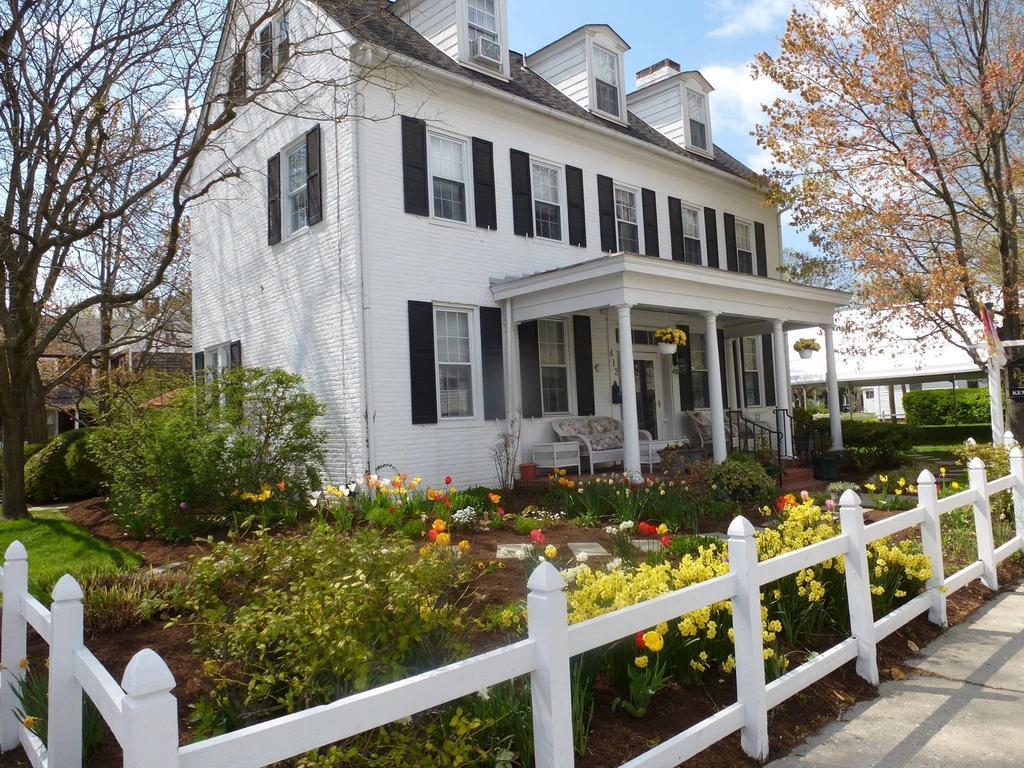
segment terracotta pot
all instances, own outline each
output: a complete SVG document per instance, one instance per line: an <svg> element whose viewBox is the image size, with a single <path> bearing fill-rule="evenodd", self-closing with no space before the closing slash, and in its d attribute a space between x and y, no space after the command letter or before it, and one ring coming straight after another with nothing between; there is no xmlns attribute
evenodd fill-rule
<svg viewBox="0 0 1024 768"><path fill-rule="evenodd" d="M536 480L537 465L533 463L525 463L519 465L521 481L528 482Z"/></svg>

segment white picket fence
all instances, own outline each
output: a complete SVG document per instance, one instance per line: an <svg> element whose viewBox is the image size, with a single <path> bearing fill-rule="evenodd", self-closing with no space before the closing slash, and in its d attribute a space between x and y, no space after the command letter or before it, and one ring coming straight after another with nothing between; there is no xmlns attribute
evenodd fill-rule
<svg viewBox="0 0 1024 768"><path fill-rule="evenodd" d="M528 638L493 651L331 703L179 747L177 702L171 693L175 680L163 660L149 648L133 656L119 685L83 643L82 590L67 574L55 586L50 610L27 593L28 566L25 548L16 541L7 548L4 565L0 697L0 748L6 751L21 743L35 768L79 768L81 764L81 695L89 696L123 748L125 768L259 768L344 739L522 675L531 675L536 765L540 768L567 768L574 765L570 694L570 658L717 602L732 601L738 701L626 763L629 768L673 767L738 730L745 753L760 760L768 757L768 710L854 659L858 675L877 686L876 643L924 612L936 624L945 625L947 596L978 578L990 589L997 589L996 565L1024 547L1024 454L1007 432L1006 441L1011 445L1009 475L988 481L983 463L975 458L968 467L969 488L939 500L934 476L925 470L918 479L919 507L866 526L859 496L849 490L840 501L841 535L760 563L752 526L744 517L729 526L729 574L584 622L569 625L563 579L549 563L541 564L528 581ZM853 636L767 684L764 671L760 600L762 586L843 554ZM872 613L867 545L871 542L920 525L924 552L931 558L932 575L923 593L876 621ZM18 721L12 678L22 676L28 623L50 645L48 743L46 748ZM940 526L941 515L973 505L979 559L948 577L944 572ZM1012 490L1016 535L998 548L993 543L990 496Z"/></svg>

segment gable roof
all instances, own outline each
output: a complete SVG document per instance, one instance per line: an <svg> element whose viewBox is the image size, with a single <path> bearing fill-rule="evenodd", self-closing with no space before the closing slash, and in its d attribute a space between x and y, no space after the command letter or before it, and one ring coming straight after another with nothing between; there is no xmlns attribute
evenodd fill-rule
<svg viewBox="0 0 1024 768"><path fill-rule="evenodd" d="M364 43L381 47L399 55L462 77L505 93L563 113L569 116L647 143L685 158L737 177L755 185L759 175L715 144L713 158L690 152L669 139L628 110L628 126L603 119L584 109L526 66L523 54L510 51L510 79L505 81L462 65L437 48L417 31L392 12L389 0L316 0L345 30Z"/></svg>

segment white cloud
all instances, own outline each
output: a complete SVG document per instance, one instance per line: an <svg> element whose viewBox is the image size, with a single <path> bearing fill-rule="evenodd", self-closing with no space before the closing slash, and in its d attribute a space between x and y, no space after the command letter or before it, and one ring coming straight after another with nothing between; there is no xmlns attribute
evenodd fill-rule
<svg viewBox="0 0 1024 768"><path fill-rule="evenodd" d="M722 23L708 32L707 37L738 37L777 30L789 14L794 5L794 0L719 0L711 4L715 15L722 19Z"/></svg>
<svg viewBox="0 0 1024 768"><path fill-rule="evenodd" d="M725 130L733 134L748 135L757 123L765 121L761 105L770 103L786 93L781 87L767 78L753 79L750 69L750 62L736 65L705 65L699 70L715 89L710 98L713 131Z"/></svg>

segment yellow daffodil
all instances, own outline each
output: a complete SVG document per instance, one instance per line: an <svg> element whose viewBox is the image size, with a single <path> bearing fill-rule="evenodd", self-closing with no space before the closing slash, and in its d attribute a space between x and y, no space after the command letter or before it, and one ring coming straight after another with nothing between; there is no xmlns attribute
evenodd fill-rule
<svg viewBox="0 0 1024 768"><path fill-rule="evenodd" d="M639 656L634 659L634 663L637 668L643 669L647 668L649 660L645 654L644 656Z"/></svg>
<svg viewBox="0 0 1024 768"><path fill-rule="evenodd" d="M544 550L544 553L547 558L552 559L556 557L557 553L557 549L554 545L548 544Z"/></svg>
<svg viewBox="0 0 1024 768"><path fill-rule="evenodd" d="M666 524L662 523L657 528L657 533L660 535L666 535L668 532L668 528Z"/></svg>

